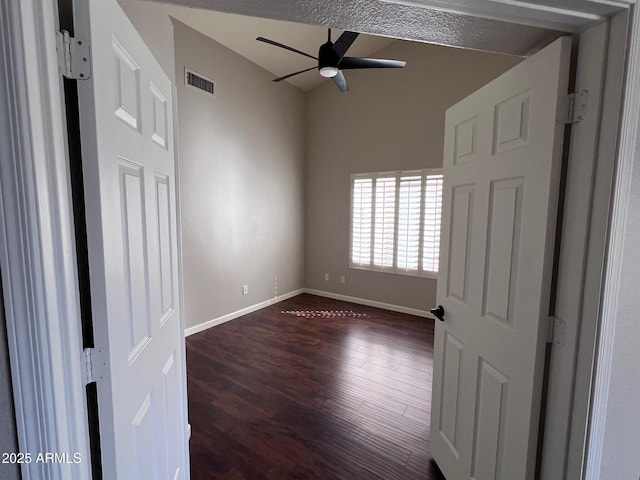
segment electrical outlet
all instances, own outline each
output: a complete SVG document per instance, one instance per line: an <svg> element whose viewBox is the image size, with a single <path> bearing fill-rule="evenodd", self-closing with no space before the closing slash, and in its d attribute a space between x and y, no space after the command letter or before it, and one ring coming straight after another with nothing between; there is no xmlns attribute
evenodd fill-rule
<svg viewBox="0 0 640 480"><path fill-rule="evenodd" d="M324 278L325 281L329 281L329 273L325 273Z"/></svg>
<svg viewBox="0 0 640 480"><path fill-rule="evenodd" d="M346 279L344 275L342 275L341 278L341 283L344 284L346 283Z"/></svg>
<svg viewBox="0 0 640 480"><path fill-rule="evenodd" d="M242 288L242 295L248 295L249 291L249 289L248 285L243 285Z"/></svg>

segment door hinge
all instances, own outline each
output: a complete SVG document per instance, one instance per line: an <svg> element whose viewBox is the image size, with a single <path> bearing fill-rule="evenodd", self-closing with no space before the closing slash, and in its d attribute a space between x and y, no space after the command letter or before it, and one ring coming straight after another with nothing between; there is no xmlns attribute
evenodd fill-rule
<svg viewBox="0 0 640 480"><path fill-rule="evenodd" d="M95 382L101 381L104 377L107 366L103 348L85 348L82 352L82 367L83 381L85 385Z"/></svg>
<svg viewBox="0 0 640 480"><path fill-rule="evenodd" d="M85 80L91 78L91 68L90 45L88 41L71 37L68 31L63 30L56 33L56 45L59 70L62 75L67 78L81 80Z"/></svg>
<svg viewBox="0 0 640 480"><path fill-rule="evenodd" d="M568 94L559 98L557 112L557 121L563 124L570 124L579 123L586 118L588 110L588 91L584 90L579 92Z"/></svg>
<svg viewBox="0 0 640 480"><path fill-rule="evenodd" d="M560 319L553 316L549 316L548 320L547 343L551 343L557 345L564 345L566 338L566 322Z"/></svg>

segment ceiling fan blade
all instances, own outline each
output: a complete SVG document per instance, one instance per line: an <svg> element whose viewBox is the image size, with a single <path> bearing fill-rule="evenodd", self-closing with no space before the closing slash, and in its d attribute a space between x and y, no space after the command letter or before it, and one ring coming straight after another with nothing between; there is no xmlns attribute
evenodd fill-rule
<svg viewBox="0 0 640 480"><path fill-rule="evenodd" d="M341 71L338 71L337 75L331 78L334 83L342 93L349 91L349 88L346 79Z"/></svg>
<svg viewBox="0 0 640 480"><path fill-rule="evenodd" d="M404 61L381 59L351 57L345 57L339 62L338 67L341 69L356 69L379 68L402 68L406 66L406 62Z"/></svg>
<svg viewBox="0 0 640 480"><path fill-rule="evenodd" d="M341 59L356 39L358 37L359 33L347 31L344 31L341 35L336 41L333 45L333 49L339 56Z"/></svg>
<svg viewBox="0 0 640 480"><path fill-rule="evenodd" d="M310 68L299 71L274 79L273 82L279 82L286 79L299 74L307 72L311 70L314 70L318 68L314 66Z"/></svg>
<svg viewBox="0 0 640 480"><path fill-rule="evenodd" d="M313 56L301 51L283 44L274 41L263 37L257 37L256 40L262 42L276 46L299 54L315 60L317 60L317 57Z"/></svg>

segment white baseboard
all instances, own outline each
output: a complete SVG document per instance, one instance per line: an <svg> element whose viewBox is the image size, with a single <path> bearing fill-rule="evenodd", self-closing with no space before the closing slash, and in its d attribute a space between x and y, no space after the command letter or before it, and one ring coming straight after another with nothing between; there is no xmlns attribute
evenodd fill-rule
<svg viewBox="0 0 640 480"><path fill-rule="evenodd" d="M298 295L302 293L306 293L323 297L369 306L426 318L433 318L428 311L421 310L397 305L366 299L329 292L306 288L302 288L290 292L245 308L185 329L185 337L192 335L224 323L239 317L256 311L270 305L280 302Z"/></svg>
<svg viewBox="0 0 640 480"><path fill-rule="evenodd" d="M382 302L339 294L335 293L306 288L304 288L302 292L310 294L343 301L364 305L407 314L428 318L432 318L430 312L426 311Z"/></svg>
<svg viewBox="0 0 640 480"><path fill-rule="evenodd" d="M195 326L191 327L185 329L185 337L192 335L216 326L242 316L253 312L268 306L296 296L304 292L304 289L299 289L290 292L259 303L242 309L205 322Z"/></svg>

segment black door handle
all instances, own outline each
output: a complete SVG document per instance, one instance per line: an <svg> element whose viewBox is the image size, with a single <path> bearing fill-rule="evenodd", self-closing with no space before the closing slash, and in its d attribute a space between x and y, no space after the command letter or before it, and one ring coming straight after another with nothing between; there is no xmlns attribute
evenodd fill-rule
<svg viewBox="0 0 640 480"><path fill-rule="evenodd" d="M444 309L442 305L438 305L437 308L430 309L431 314L433 315L441 321L444 321Z"/></svg>

